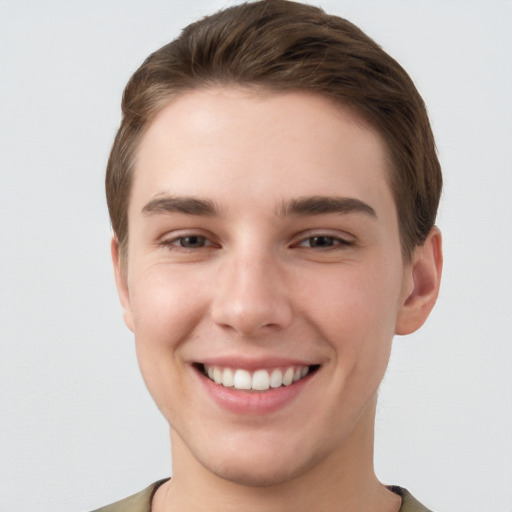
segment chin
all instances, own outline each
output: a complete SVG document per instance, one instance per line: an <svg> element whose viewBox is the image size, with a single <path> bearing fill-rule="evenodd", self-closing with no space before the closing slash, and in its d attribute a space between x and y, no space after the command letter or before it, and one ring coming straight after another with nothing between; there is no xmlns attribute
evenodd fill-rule
<svg viewBox="0 0 512 512"><path fill-rule="evenodd" d="M289 442L283 439L272 439L272 436L259 436L257 434L248 438L243 443L241 437L229 444L220 442L214 451L206 452L200 449L196 451L195 457L206 470L220 478L233 484L256 488L261 487L269 487L286 483L302 476L327 457L330 450L324 451L308 444L307 440L303 439L299 442Z"/></svg>
<svg viewBox="0 0 512 512"><path fill-rule="evenodd" d="M260 461L256 464L254 460L234 460L226 461L222 464L210 465L207 469L222 479L241 486L259 488L280 485L295 479L305 473L310 468L311 464L297 464L297 460L293 465L278 462L277 458L282 461L280 454L275 454L270 461Z"/></svg>

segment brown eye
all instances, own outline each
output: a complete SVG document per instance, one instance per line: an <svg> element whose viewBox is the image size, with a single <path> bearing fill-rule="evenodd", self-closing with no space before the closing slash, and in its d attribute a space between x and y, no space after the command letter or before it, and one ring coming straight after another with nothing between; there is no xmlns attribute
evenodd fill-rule
<svg viewBox="0 0 512 512"><path fill-rule="evenodd" d="M339 243L339 240L333 237L329 236L314 236L316 237L311 237L306 240L309 244L310 247L321 247L319 248L331 247Z"/></svg>
<svg viewBox="0 0 512 512"><path fill-rule="evenodd" d="M351 242L339 237L326 235L319 235L306 238L298 246L311 248L326 249L336 247L343 247L352 245Z"/></svg>
<svg viewBox="0 0 512 512"><path fill-rule="evenodd" d="M344 249L353 246L354 242L338 236L326 234L317 234L319 235L310 236L302 239L296 246L299 247L313 249L323 250L334 249L332 250L340 249Z"/></svg>
<svg viewBox="0 0 512 512"><path fill-rule="evenodd" d="M207 243L206 237L193 235L191 236L181 237L175 241L183 248L192 249L204 247Z"/></svg>

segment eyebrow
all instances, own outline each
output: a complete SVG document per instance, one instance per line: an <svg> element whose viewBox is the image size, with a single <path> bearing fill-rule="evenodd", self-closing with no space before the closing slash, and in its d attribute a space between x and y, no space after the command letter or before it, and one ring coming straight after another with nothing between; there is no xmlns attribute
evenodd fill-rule
<svg viewBox="0 0 512 512"><path fill-rule="evenodd" d="M283 202L277 212L279 217L294 216L312 216L326 214L338 214L361 213L377 218L377 214L371 206L364 202L355 198L324 196L306 196ZM171 196L164 194L159 194L143 206L141 213L145 215L163 213L178 213L202 216L221 216L221 210L216 203L208 199L202 199L186 196Z"/></svg>
<svg viewBox="0 0 512 512"><path fill-rule="evenodd" d="M311 216L336 213L338 214L361 213L368 215L371 217L377 217L375 210L368 204L356 198L323 196L305 196L285 202L280 207L279 216L289 216L293 215L302 216Z"/></svg>
<svg viewBox="0 0 512 512"><path fill-rule="evenodd" d="M145 204L141 211L142 214L165 213L181 213L190 215L209 216L220 216L220 209L213 201L206 199L199 199L194 197L180 196L172 196L159 194Z"/></svg>

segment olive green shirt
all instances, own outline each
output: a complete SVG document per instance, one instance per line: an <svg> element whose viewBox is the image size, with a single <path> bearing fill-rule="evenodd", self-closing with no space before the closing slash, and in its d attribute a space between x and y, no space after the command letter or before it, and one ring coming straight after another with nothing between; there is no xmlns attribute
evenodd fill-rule
<svg viewBox="0 0 512 512"><path fill-rule="evenodd" d="M158 487L168 480L162 480L153 484L142 491L125 499L99 509L93 512L151 512L151 505L152 499ZM407 490L396 486L392 486L388 488L402 497L402 504L399 512L432 512L414 498Z"/></svg>

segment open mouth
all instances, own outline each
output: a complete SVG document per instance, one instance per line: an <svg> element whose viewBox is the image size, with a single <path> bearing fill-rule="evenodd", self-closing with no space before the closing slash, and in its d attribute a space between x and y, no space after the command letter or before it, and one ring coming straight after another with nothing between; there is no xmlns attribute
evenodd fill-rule
<svg viewBox="0 0 512 512"><path fill-rule="evenodd" d="M249 371L245 369L205 365L197 362L194 366L206 377L217 384L225 387L240 390L264 391L291 385L303 379L318 370L320 365L296 365L292 366L268 369L258 369L254 371Z"/></svg>

